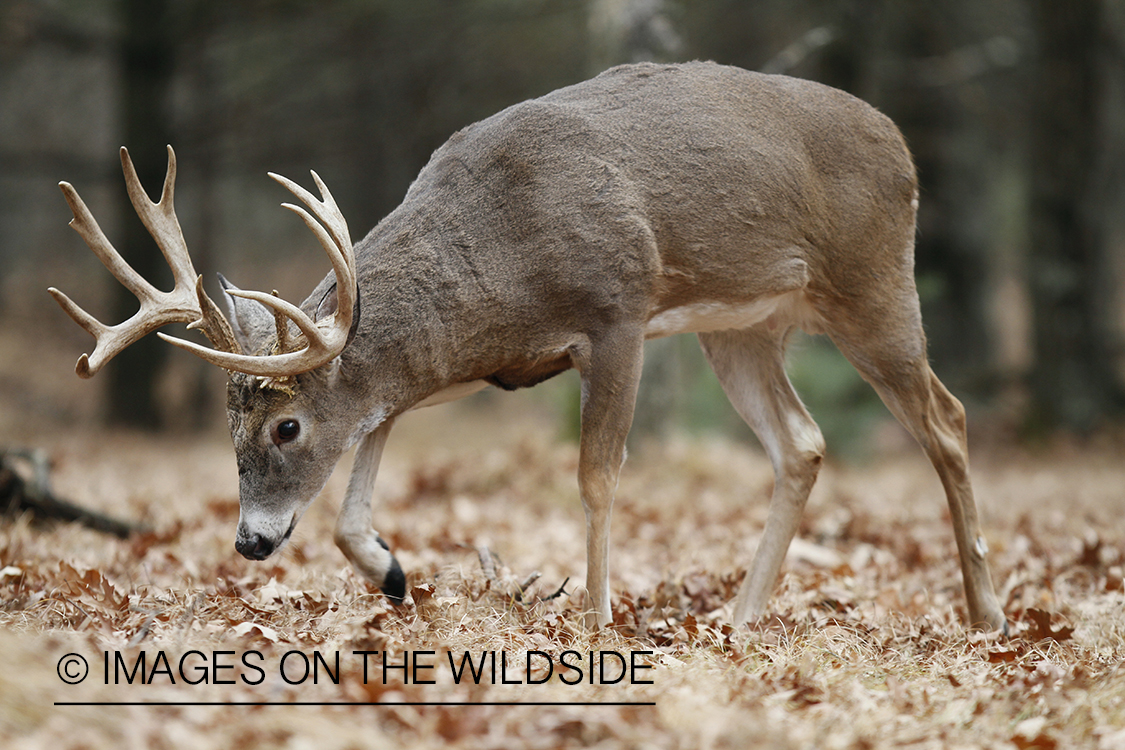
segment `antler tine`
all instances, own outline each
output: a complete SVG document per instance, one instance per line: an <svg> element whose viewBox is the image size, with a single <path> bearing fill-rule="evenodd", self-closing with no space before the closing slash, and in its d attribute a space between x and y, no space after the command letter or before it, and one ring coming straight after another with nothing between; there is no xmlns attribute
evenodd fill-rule
<svg viewBox="0 0 1125 750"><path fill-rule="evenodd" d="M270 177L288 189L310 209L312 214L300 207L287 203L282 205L297 214L317 237L330 259L337 279L337 309L333 319L333 328L343 328L345 341L352 322L352 316L358 293L354 254L347 223L327 186L315 171L310 172L322 196L321 201L294 181L271 172Z"/></svg>
<svg viewBox="0 0 1125 750"><path fill-rule="evenodd" d="M157 290L127 264L110 242L86 205L72 185L66 181L58 183L73 214L73 219L68 223L82 238L107 269L128 289L138 297L154 294Z"/></svg>
<svg viewBox="0 0 1125 750"><path fill-rule="evenodd" d="M122 146L120 156L130 201L145 227L153 237L172 271L176 289L181 289L189 298L197 276L174 208L174 192L177 167L176 157L172 145L167 145L168 163L160 200L155 203L151 201L141 184L127 149Z"/></svg>
<svg viewBox="0 0 1125 750"><path fill-rule="evenodd" d="M357 291L357 285L354 267L354 255L350 245L339 245L334 237L303 208L292 204L281 204L286 208L297 214L317 237L329 256L337 281L337 295L338 303L334 321L336 325L344 326L345 333L350 327ZM347 237L346 226L343 237Z"/></svg>
<svg viewBox="0 0 1125 750"><path fill-rule="evenodd" d="M197 321L203 315L193 288L195 274L172 207L175 175L175 153L169 148L169 161L161 202L154 205L145 195L126 149L121 148L121 159L129 194L135 208L172 267L176 283L172 292L161 292L138 274L114 248L73 186L64 182L59 185L74 215L70 224L118 281L139 299L139 311L120 324L107 327L57 289L51 288L50 293L67 313L96 339L95 349L91 355L83 354L75 366L79 377L90 378L119 352L152 331L169 323Z"/></svg>
<svg viewBox="0 0 1125 750"><path fill-rule="evenodd" d="M327 323L318 324L298 307L275 296L256 291L228 290L227 294L257 301L292 321L304 335L307 344L300 350L261 356L253 356L211 349L160 333L160 338L223 368L265 378L285 378L320 367L341 353L346 345L353 319L355 303L358 295L354 254L346 221L323 181L313 172L313 177L324 199L319 199L290 179L271 173L271 177L287 188L307 206L309 210L292 204L282 204L299 215L318 239L330 258L337 281L337 310Z"/></svg>
<svg viewBox="0 0 1125 750"><path fill-rule="evenodd" d="M318 220L329 229L335 246L344 250L345 254L350 255L352 244L346 221L325 183L315 171L309 170L323 198L318 199L297 183L281 175L272 172L268 175L277 182L285 187L309 207Z"/></svg>

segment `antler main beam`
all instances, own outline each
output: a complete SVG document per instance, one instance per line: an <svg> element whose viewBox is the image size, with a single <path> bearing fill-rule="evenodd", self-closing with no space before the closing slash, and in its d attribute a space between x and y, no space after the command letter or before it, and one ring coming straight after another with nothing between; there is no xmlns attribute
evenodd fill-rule
<svg viewBox="0 0 1125 750"><path fill-rule="evenodd" d="M66 181L59 184L75 217L70 223L112 274L139 299L141 309L127 320L114 326L105 325L56 288L48 290L67 313L97 340L92 355L82 354L75 368L78 375L87 379L97 373L104 364L129 345L164 325L180 322L206 333L214 349L158 333L163 339L225 369L270 378L288 377L320 367L341 353L346 345L357 297L355 261L346 221L323 181L315 173L311 173L323 199L318 199L289 179L271 174L310 209L284 204L302 218L329 255L337 280L338 308L333 316L319 325L297 307L274 296L252 291L227 292L257 301L292 321L305 336L305 347L297 351L258 356L242 353L229 323L203 290L201 277L196 274L173 206L177 159L169 145L167 170L160 201L153 203L143 189L127 150L121 148L121 159L130 201L172 270L175 283L171 293L158 290L131 268L114 248L75 189Z"/></svg>

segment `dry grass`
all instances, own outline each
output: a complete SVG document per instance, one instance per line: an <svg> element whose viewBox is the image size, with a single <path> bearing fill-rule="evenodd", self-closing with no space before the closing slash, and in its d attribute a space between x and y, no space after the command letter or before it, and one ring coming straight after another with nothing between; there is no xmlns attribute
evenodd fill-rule
<svg viewBox="0 0 1125 750"><path fill-rule="evenodd" d="M377 524L409 574L413 602L396 609L357 578L331 544L333 513L347 475L343 465L280 559L250 564L232 550L238 502L233 458L225 438L181 439L43 431L33 437L54 456L56 490L62 496L151 525L153 533L123 543L68 526L40 530L23 520L0 526L0 744L7 748L93 748L642 747L669 748L1084 747L1125 748L1125 606L1120 572L1125 556L1125 473L1119 446L1053 446L1034 455L988 451L975 456L975 477L998 586L1013 624L1013 638L966 633L955 550L938 482L912 446L867 467L826 466L773 604L775 618L735 632L724 624L733 592L762 525L771 478L768 463L751 449L725 443L670 441L634 452L623 475L614 522L615 628L598 634L582 630L580 594L547 599L569 576L568 593L584 578L583 521L575 490L576 449L555 442L527 402L511 396L496 412L443 406L408 421L393 438L380 480ZM647 653L649 684L565 685L556 678L537 685L453 684L446 656L495 650L518 666L506 675L522 677L528 651ZM249 651L263 678L247 667L220 672L235 685L185 684L174 668L192 649L235 665ZM289 685L278 674L279 661L290 651L340 658L340 679ZM142 685L105 683L102 656L106 651L152 665L163 651L173 671ZM381 706L56 706L57 701L381 702ZM379 658L371 657L366 684L357 651L376 651L438 665L419 674L436 684L405 684L398 670L383 684ZM639 706L417 706L403 703L440 702L655 702ZM60 657L74 651L90 660L90 676L81 685L65 685L55 673ZM481 568L482 547L501 560L490 579ZM518 600L512 596L535 570L542 574Z"/></svg>

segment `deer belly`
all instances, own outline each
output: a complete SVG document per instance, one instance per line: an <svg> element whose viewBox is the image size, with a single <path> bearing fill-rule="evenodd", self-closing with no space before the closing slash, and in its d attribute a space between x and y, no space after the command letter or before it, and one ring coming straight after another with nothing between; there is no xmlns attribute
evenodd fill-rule
<svg viewBox="0 0 1125 750"><path fill-rule="evenodd" d="M816 332L816 314L809 304L801 289L763 297L742 303L714 302L696 302L660 311L649 319L645 330L646 338L652 339L682 333L697 333L726 330L738 330L750 328L764 323L770 327L798 325L810 332Z"/></svg>
<svg viewBox="0 0 1125 750"><path fill-rule="evenodd" d="M473 394L481 390L490 384L483 380L475 380L470 382L454 384L435 393L410 408L412 410L455 401Z"/></svg>

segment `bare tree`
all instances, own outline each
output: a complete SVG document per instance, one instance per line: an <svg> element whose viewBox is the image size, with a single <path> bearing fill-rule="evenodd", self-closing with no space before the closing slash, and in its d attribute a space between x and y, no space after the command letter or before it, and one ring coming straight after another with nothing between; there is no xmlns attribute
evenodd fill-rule
<svg viewBox="0 0 1125 750"><path fill-rule="evenodd" d="M1101 130L1105 123L1103 73L1105 8L1100 0L1077 0L1068 3L1034 0L1033 15L1039 48L1032 113L1031 251L1029 269L1033 303L1036 355L1031 380L1034 418L1041 427L1064 426L1086 431L1125 408L1125 396L1113 365L1111 295L1113 272L1105 231L1109 196L1098 178L1108 166L1100 162Z"/></svg>
<svg viewBox="0 0 1125 750"><path fill-rule="evenodd" d="M159 185L163 177L165 146L171 142L171 126L167 103L174 72L175 48L169 27L170 7L168 0L123 0L124 25L120 54L122 89L121 96L123 137L136 157L138 172L143 185ZM110 372L108 417L111 422L149 429L158 428L160 420L155 385L167 351L158 341L147 340L124 352ZM121 221L120 253L144 278L164 280L170 276L160 254L139 221ZM121 287L113 300L114 318L122 321L136 311L137 300L129 291ZM132 210L123 191L119 210L127 219Z"/></svg>

